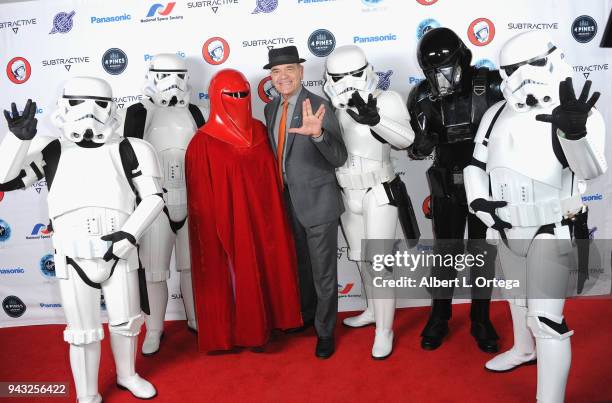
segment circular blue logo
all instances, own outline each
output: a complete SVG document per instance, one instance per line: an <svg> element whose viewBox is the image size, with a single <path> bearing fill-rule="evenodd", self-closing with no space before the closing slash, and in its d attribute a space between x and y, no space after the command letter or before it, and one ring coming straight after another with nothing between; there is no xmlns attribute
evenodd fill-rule
<svg viewBox="0 0 612 403"><path fill-rule="evenodd" d="M0 242L5 242L9 240L11 236L11 228L7 222L1 219L0 220Z"/></svg>
<svg viewBox="0 0 612 403"><path fill-rule="evenodd" d="M75 11L71 11L70 13L62 12L56 14L53 20L53 27L50 34L59 33L66 33L70 31L73 27L73 16L75 15Z"/></svg>
<svg viewBox="0 0 612 403"><path fill-rule="evenodd" d="M385 72L376 72L379 78L379 81L377 87L379 89L385 91L389 89L391 82L390 77L393 73L392 69Z"/></svg>
<svg viewBox="0 0 612 403"><path fill-rule="evenodd" d="M120 49L116 48L111 48L105 52L102 58L102 66L106 72L112 75L117 75L122 73L126 68L128 63L128 59L126 53Z"/></svg>
<svg viewBox="0 0 612 403"><path fill-rule="evenodd" d="M43 275L48 278L54 278L55 276L55 268L54 257L52 254L48 254L44 256L43 256L40 261L40 269Z"/></svg>
<svg viewBox="0 0 612 403"><path fill-rule="evenodd" d="M336 40L333 34L329 30L323 29L318 29L311 34L308 39L308 47L312 54L318 57L324 57L329 55L334 49L336 44Z"/></svg>
<svg viewBox="0 0 612 403"><path fill-rule="evenodd" d="M491 60L487 59L481 59L475 62L475 67L480 68L485 67L483 68L487 68L490 70L496 70L497 68L496 66Z"/></svg>
<svg viewBox="0 0 612 403"><path fill-rule="evenodd" d="M257 0L256 3L256 7L252 14L265 13L270 13L274 11L278 6L278 0Z"/></svg>
<svg viewBox="0 0 612 403"><path fill-rule="evenodd" d="M26 310L26 306L21 299L15 296L8 296L2 301L2 306L6 314L12 318L16 318L20 317L24 314Z"/></svg>
<svg viewBox="0 0 612 403"><path fill-rule="evenodd" d="M575 40L580 43L586 43L591 41L595 36L597 32L597 24L595 20L591 17L586 15L582 15L575 19L572 25L572 34Z"/></svg>
<svg viewBox="0 0 612 403"><path fill-rule="evenodd" d="M441 26L439 22L434 19L430 18L429 18L422 21L418 24L417 30L416 32L417 40L420 40L423 36L426 33L430 30L435 28L439 28Z"/></svg>

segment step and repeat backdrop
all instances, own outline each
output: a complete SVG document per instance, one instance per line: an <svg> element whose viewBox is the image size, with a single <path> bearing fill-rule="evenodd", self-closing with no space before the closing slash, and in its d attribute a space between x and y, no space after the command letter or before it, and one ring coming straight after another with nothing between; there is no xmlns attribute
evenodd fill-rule
<svg viewBox="0 0 612 403"><path fill-rule="evenodd" d="M201 1L119 0L53 0L0 5L0 108L8 109L12 100L22 106L29 97L38 102L39 135L59 136L49 119L65 81L72 76L87 75L100 77L111 83L119 109L142 100L141 90L149 60L157 53L175 53L186 59L189 67L192 102L206 104L209 79L218 70L230 67L242 71L250 81L254 114L263 121L263 106L275 95L264 66L269 48L295 45L306 60L304 85L310 90L322 95L325 58L338 46L352 44L361 46L380 77L380 88L396 90L406 99L411 87L424 78L416 59L417 42L427 30L442 26L454 29L473 52L473 64L497 68L499 50L508 38L527 30L544 30L549 32L574 68L576 86L581 86L587 78L593 81L593 88L603 92L598 107L604 114L608 127L612 127L612 84L610 68L612 49L598 48L612 0L584 0L580 1L532 0L497 1L485 0L207 0ZM54 262L47 224L46 184L43 179L26 190L0 194L0 327L64 322L58 289L54 275ZM412 198L424 238L432 238L431 221L426 218L429 192L424 174L432 160L410 161L404 151L397 151L392 155ZM590 225L592 238L609 240L612 234L611 201L612 175L608 174L590 183L584 198L591 208ZM357 265L347 259L347 247L340 236L338 252L340 310L354 310L364 307L363 291ZM166 319L184 319L177 276L175 271L170 281L170 302ZM399 301L400 306L423 305L428 301ZM603 251L605 270L610 270L609 251ZM612 146L607 141L607 158L612 161ZM0 138L8 131L2 118Z"/></svg>

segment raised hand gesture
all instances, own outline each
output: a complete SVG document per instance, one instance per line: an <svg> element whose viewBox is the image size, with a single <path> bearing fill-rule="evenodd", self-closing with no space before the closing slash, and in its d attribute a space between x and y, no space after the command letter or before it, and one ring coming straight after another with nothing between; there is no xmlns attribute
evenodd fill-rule
<svg viewBox="0 0 612 403"><path fill-rule="evenodd" d="M37 134L37 119L34 117L37 109L36 102L32 102L32 100L28 99L22 115L20 116L15 103L11 104L12 113L4 109L4 115L7 121L9 129L15 136L21 140L31 140Z"/></svg>
<svg viewBox="0 0 612 403"><path fill-rule="evenodd" d="M589 99L589 93L592 82L587 79L578 99L576 98L571 77L567 77L565 81L561 82L559 86L560 105L554 108L551 115L545 114L540 114L536 116L536 120L551 123L563 132L568 139L578 139L586 136L586 124L589 112L600 97L600 92L594 92Z"/></svg>
<svg viewBox="0 0 612 403"><path fill-rule="evenodd" d="M302 126L299 128L290 128L287 132L308 136L317 137L321 135L322 133L323 118L325 113L325 108L323 104L321 104L316 113L313 114L312 107L309 99L304 99L302 106Z"/></svg>
<svg viewBox="0 0 612 403"><path fill-rule="evenodd" d="M348 103L348 106L357 108L358 113L350 109L345 110L356 122L370 126L376 126L380 121L380 117L377 106L377 101L372 94L369 94L367 104L363 99L359 93L356 90L352 95Z"/></svg>

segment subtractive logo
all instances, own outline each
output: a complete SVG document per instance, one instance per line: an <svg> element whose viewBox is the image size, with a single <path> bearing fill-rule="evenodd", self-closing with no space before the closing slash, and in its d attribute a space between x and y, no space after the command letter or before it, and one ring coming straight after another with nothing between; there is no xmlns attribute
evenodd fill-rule
<svg viewBox="0 0 612 403"><path fill-rule="evenodd" d="M128 21L132 18L130 14L125 14L121 15L113 16L95 17L95 16L90 17L90 23L93 24L97 24L112 23L119 22Z"/></svg>
<svg viewBox="0 0 612 403"><path fill-rule="evenodd" d="M18 33L20 28L32 25L37 25L37 21L36 17L31 19L23 19L19 20L7 21L0 22L0 29L4 29L9 28L16 34Z"/></svg>
<svg viewBox="0 0 612 403"><path fill-rule="evenodd" d="M73 27L73 18L75 14L74 10L70 12L60 12L54 16L52 29L48 34L63 33L68 33Z"/></svg>
<svg viewBox="0 0 612 403"><path fill-rule="evenodd" d="M390 88L391 82L390 76L393 74L393 70L388 70L384 72L376 72L379 78L379 82L378 83L377 88L384 91L388 90Z"/></svg>
<svg viewBox="0 0 612 403"><path fill-rule="evenodd" d="M429 18L422 21L418 24L416 34L417 40L420 40L425 34L426 33L432 29L437 28L441 26L439 22L437 20L430 18Z"/></svg>
<svg viewBox="0 0 612 403"><path fill-rule="evenodd" d="M595 36L597 32L597 24L595 20L591 17L587 15L582 15L575 19L572 25L572 34L575 40L580 43L587 43L591 41Z"/></svg>
<svg viewBox="0 0 612 403"><path fill-rule="evenodd" d="M252 14L266 13L270 13L274 11L278 6L278 0L256 0L256 7Z"/></svg>
<svg viewBox="0 0 612 403"><path fill-rule="evenodd" d="M28 60L23 57L13 57L8 63L6 69L6 73L10 81L16 84L22 84L26 82L30 78L31 74L31 66Z"/></svg>
<svg viewBox="0 0 612 403"><path fill-rule="evenodd" d="M144 99L142 94L138 94L136 95L130 95L113 97L113 101L116 103L118 108L121 109L128 105L135 103L140 102Z"/></svg>
<svg viewBox="0 0 612 403"><path fill-rule="evenodd" d="M87 63L91 62L89 56L73 56L71 57L54 59L44 60L42 62L42 67L60 66L60 65L64 67L69 72L73 64L78 64Z"/></svg>
<svg viewBox="0 0 612 403"><path fill-rule="evenodd" d="M266 46L268 50L269 50L279 45L284 46L295 44L294 37L274 37L276 38L256 39L246 41L242 41L242 47L249 47Z"/></svg>
<svg viewBox="0 0 612 403"><path fill-rule="evenodd" d="M9 224L5 221L1 219L0 220L0 242L5 242L9 240L11 236L11 228Z"/></svg>
<svg viewBox="0 0 612 403"><path fill-rule="evenodd" d="M396 34L388 33L390 34L382 35L369 36L365 37L359 36L354 36L353 39L353 43L372 43L386 41L393 41L397 40L397 36Z"/></svg>
<svg viewBox="0 0 612 403"><path fill-rule="evenodd" d="M24 314L26 310L26 306L21 299L15 296L8 296L2 301L2 306L6 314L12 318L16 318L20 317Z"/></svg>
<svg viewBox="0 0 612 403"><path fill-rule="evenodd" d="M228 42L224 39L220 37L212 37L205 42L202 48L202 55L206 62L212 65L219 65L225 62L228 58L230 54L230 48Z"/></svg>
<svg viewBox="0 0 612 403"><path fill-rule="evenodd" d="M275 97L279 96L279 94L272 84L271 77L267 76L259 82L258 87L258 93L259 97L264 103L268 103L272 101Z"/></svg>
<svg viewBox="0 0 612 403"><path fill-rule="evenodd" d="M54 255L51 254L47 254L41 258L39 266L42 274L47 278L55 278L56 272L55 274L55 270Z"/></svg>
<svg viewBox="0 0 612 403"><path fill-rule="evenodd" d="M477 46L484 46L490 43L494 39L495 33L495 27L492 21L486 18L478 18L471 23L468 28L467 34L469 39L471 43Z"/></svg>
<svg viewBox="0 0 612 403"><path fill-rule="evenodd" d="M419 4L427 6L435 4L438 0L416 0Z"/></svg>
<svg viewBox="0 0 612 403"><path fill-rule="evenodd" d="M230 5L239 4L239 0L208 0L204 1L187 2L187 8L202 8L206 7L209 8L216 14L220 7Z"/></svg>
<svg viewBox="0 0 612 403"><path fill-rule="evenodd" d="M111 48L104 53L102 57L102 66L106 72L112 75L117 75L122 73L126 69L128 62L128 58L125 52L118 48Z"/></svg>
<svg viewBox="0 0 612 403"><path fill-rule="evenodd" d="M308 47L312 54L318 57L324 57L329 55L334 49L336 44L336 40L334 35L328 30L324 29L319 29L310 34L308 41Z"/></svg>
<svg viewBox="0 0 612 403"><path fill-rule="evenodd" d="M579 65L573 66L574 71L578 73L582 73L585 78L587 80L592 72L605 71L609 70L609 65L606 63L603 64L581 65Z"/></svg>
<svg viewBox="0 0 612 403"><path fill-rule="evenodd" d="M517 23L507 23L508 30L558 30L558 22L550 23L540 23L522 22Z"/></svg>

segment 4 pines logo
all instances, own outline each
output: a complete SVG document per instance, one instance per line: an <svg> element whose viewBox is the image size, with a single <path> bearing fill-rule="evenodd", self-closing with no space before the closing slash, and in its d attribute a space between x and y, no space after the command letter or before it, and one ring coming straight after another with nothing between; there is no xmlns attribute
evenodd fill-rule
<svg viewBox="0 0 612 403"><path fill-rule="evenodd" d="M55 15L53 22L53 28L49 34L62 33L66 33L70 31L73 27L73 18L75 14L74 10L68 13L66 12L61 12Z"/></svg>
<svg viewBox="0 0 612 403"><path fill-rule="evenodd" d="M7 297L3 300L2 305L4 312L10 317L14 318L18 318L22 316L26 311L26 306L21 299L16 296L11 295Z"/></svg>
<svg viewBox="0 0 612 403"><path fill-rule="evenodd" d="M162 21L179 20L183 19L183 15L171 15L177 2L170 2L165 5L158 3L152 5L149 10L145 18L141 19L141 23L151 22L158 21L156 22Z"/></svg>
<svg viewBox="0 0 612 403"><path fill-rule="evenodd" d="M575 40L580 43L587 43L591 41L596 35L597 31L597 24L595 20L591 17L587 15L582 15L575 19L572 25L572 34Z"/></svg>
<svg viewBox="0 0 612 403"><path fill-rule="evenodd" d="M14 57L7 63L6 72L7 76L12 83L17 84L22 84L26 82L30 78L31 74L31 66L28 60L23 57Z"/></svg>
<svg viewBox="0 0 612 403"><path fill-rule="evenodd" d="M468 28L467 34L469 39L471 43L477 46L484 46L489 44L494 39L495 35L495 27L491 20L484 18L479 18L471 22Z"/></svg>
<svg viewBox="0 0 612 403"><path fill-rule="evenodd" d="M324 57L329 55L334 49L336 44L336 40L333 34L329 30L323 29L318 29L311 34L308 39L308 47L312 54L318 57Z"/></svg>
<svg viewBox="0 0 612 403"><path fill-rule="evenodd" d="M115 75L121 74L126 68L128 63L128 58L125 52L118 48L111 48L104 53L102 57L102 67L108 74Z"/></svg>
<svg viewBox="0 0 612 403"><path fill-rule="evenodd" d="M270 13L276 10L278 6L278 0L256 0L256 7L252 13L253 14L266 13Z"/></svg>

